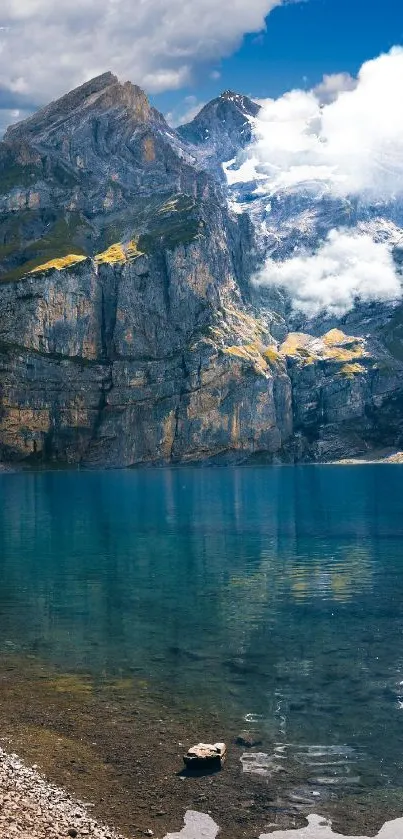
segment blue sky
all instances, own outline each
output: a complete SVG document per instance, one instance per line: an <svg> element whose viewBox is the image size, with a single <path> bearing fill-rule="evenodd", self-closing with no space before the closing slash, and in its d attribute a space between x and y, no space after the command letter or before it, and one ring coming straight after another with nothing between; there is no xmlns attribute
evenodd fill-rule
<svg viewBox="0 0 403 839"><path fill-rule="evenodd" d="M173 112L173 118L178 117L229 88L258 97L278 96L291 88L316 86L324 74L347 73L354 75L364 61L403 43L403 0L304 0L297 2L281 0L146 0L140 3L132 0L71 0L4 0L0 5L0 134L7 124L23 118L36 109L95 76L110 69L122 80L130 80L143 88L163 113Z"/></svg>
<svg viewBox="0 0 403 839"><path fill-rule="evenodd" d="M216 68L220 73L220 79L212 79L209 72L196 74L191 87L154 96L153 100L157 108L164 112L175 110L180 113L184 97L195 96L199 102L209 101L227 88L259 97L277 96L294 87L311 87L318 83L324 74L346 72L355 75L364 61L390 49L394 45L403 44L403 0L385 0L380 4L374 0L304 0L304 2L292 3L274 9L267 19L267 31L259 35L246 35L240 49L230 57L223 60Z"/></svg>

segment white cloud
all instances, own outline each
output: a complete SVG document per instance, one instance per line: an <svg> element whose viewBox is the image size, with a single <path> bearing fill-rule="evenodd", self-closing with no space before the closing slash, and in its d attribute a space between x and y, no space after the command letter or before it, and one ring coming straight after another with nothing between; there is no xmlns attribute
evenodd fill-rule
<svg viewBox="0 0 403 839"><path fill-rule="evenodd" d="M400 105L403 76L403 48L395 47L390 52L364 64L356 80L347 74L324 76L322 83L311 91L293 90L278 98L261 101L262 108L254 122L254 140L237 161L232 161L224 167L231 187L255 181L255 195L271 209L273 195L282 197L292 192L294 209L300 204L300 215L296 208L294 221L298 231L298 218L310 218L314 232L317 217L323 219L321 197L325 195L340 199L358 195L361 201L390 202L403 195L403 110ZM396 271L391 249L393 238L388 227L379 237L380 219L373 220L374 231L362 224L350 229L332 229L332 212L328 204L328 237L313 251L301 251L280 262L269 258L255 280L258 284L282 286L288 290L294 308L312 317L322 312L338 317L352 309L357 301L391 301L402 299L401 280Z"/></svg>
<svg viewBox="0 0 403 839"><path fill-rule="evenodd" d="M357 231L339 230L334 229L329 234L326 240L315 253L303 253L280 262L268 259L264 267L255 279L256 285L274 285L286 288L292 299L294 309L302 312L309 317L315 316L324 311L328 314L338 317L353 308L357 300L362 302L379 301L395 301L402 297L401 281L396 272L390 248L385 242L375 242L371 236Z"/></svg>
<svg viewBox="0 0 403 839"><path fill-rule="evenodd" d="M227 179L228 185L230 186L242 183L248 183L261 180L265 181L265 177L262 173L258 171L259 161L258 157L247 156L241 166L237 166L236 158L223 164L224 171ZM265 187L262 187L262 191L259 186L259 192L265 193Z"/></svg>
<svg viewBox="0 0 403 839"><path fill-rule="evenodd" d="M255 181L255 197L262 196L268 208L272 207L272 197L293 194L294 207L301 207L300 216L296 208L294 222L298 230L299 219L310 218L313 234L317 217L323 219L321 197L325 195L338 199L358 196L362 201L391 202L403 195L403 109L399 106L403 79L403 48L395 47L390 52L363 64L356 80L344 73L324 77L320 85L310 91L292 90L279 98L261 101L262 108L254 122L254 140L242 157L225 167L229 186ZM329 236L315 249L297 252L280 262L269 258L255 280L257 284L282 286L289 292L294 309L310 317L323 313L339 317L354 307L357 301L394 301L402 298L401 278L397 273L392 254L392 244L402 232L390 222L381 231L381 217L349 229L332 229L332 211L328 209Z"/></svg>
<svg viewBox="0 0 403 839"><path fill-rule="evenodd" d="M294 90L277 99L266 100L255 124L255 139L249 150L249 158L254 160L255 175L260 177L268 196L284 188L324 187L335 195L364 194L371 198L389 200L403 193L403 109L400 104L403 75L403 47L395 47L390 52L364 64L360 70L356 85L347 75L327 76L319 87L311 91ZM325 95L335 100L322 106L320 99ZM244 180L242 166L239 179ZM236 178L232 172L232 183Z"/></svg>
<svg viewBox="0 0 403 839"><path fill-rule="evenodd" d="M10 90L27 95L39 102L46 102L97 74L109 69L123 79L129 79L153 92L177 88L189 81L194 67L199 64L207 65L232 52L239 44L244 33L259 31L265 27L265 18L274 7L281 5L283 0L230 0L194 0L188 3L177 0L80 0L80 4L67 0L2 0L1 7L0 54L0 84Z"/></svg>
<svg viewBox="0 0 403 839"><path fill-rule="evenodd" d="M313 90L314 94L321 104L329 104L337 99L341 92L354 90L357 86L357 80L348 73L343 72L343 73L324 75L322 81Z"/></svg>
<svg viewBox="0 0 403 839"><path fill-rule="evenodd" d="M10 109L4 108L0 110L0 140L3 133L8 126L24 119L31 113L31 112L17 109Z"/></svg>

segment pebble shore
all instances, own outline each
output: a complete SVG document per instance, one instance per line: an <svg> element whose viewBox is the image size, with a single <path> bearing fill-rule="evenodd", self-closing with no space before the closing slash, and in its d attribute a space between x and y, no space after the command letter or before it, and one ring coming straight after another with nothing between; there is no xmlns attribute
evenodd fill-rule
<svg viewBox="0 0 403 839"><path fill-rule="evenodd" d="M36 767L30 768L23 764L15 754L8 754L0 748L0 835L1 839L66 839L83 839L87 837L94 839L125 839L122 835L93 819L89 811L90 806L72 798L62 789L51 784L38 772Z"/></svg>
<svg viewBox="0 0 403 839"><path fill-rule="evenodd" d="M0 747L0 839L82 839L86 837L93 839L126 839L111 828L94 820L89 811L90 805L74 799L64 790L48 782L35 765L30 769L14 754L8 754ZM277 830L273 833L260 834L260 839L342 839L370 839L364 836L354 837L334 833L329 822L321 816L310 815L305 828L286 830ZM166 834L165 839L215 839L221 830L209 815L189 810L185 813L184 826L179 832ZM383 825L375 839L403 839L403 817ZM153 836L151 829L145 835Z"/></svg>

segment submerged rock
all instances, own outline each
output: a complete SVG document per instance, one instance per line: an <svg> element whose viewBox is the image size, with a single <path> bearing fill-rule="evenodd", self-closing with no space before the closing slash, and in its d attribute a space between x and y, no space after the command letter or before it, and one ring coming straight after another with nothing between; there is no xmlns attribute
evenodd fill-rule
<svg viewBox="0 0 403 839"><path fill-rule="evenodd" d="M256 735L250 732L241 732L241 734L237 737L235 743L235 744L244 748L251 748L259 746L262 744L262 740Z"/></svg>
<svg viewBox="0 0 403 839"><path fill-rule="evenodd" d="M270 777L273 773L285 771L283 767L276 764L274 756L261 752L247 752L241 756L240 760L242 765L242 769L244 773L249 774Z"/></svg>
<svg viewBox="0 0 403 839"><path fill-rule="evenodd" d="M209 815L195 811L190 810L185 813L184 820L185 824L184 828L179 832L167 834L163 839L215 839L220 830L219 827Z"/></svg>

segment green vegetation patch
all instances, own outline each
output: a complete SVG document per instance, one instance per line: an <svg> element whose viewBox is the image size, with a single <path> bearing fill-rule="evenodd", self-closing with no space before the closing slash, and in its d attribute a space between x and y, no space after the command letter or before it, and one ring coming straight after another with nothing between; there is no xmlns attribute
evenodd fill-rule
<svg viewBox="0 0 403 839"><path fill-rule="evenodd" d="M0 282L17 281L30 272L49 267L56 260L69 260L72 254L76 258L92 257L99 263L125 262L139 256L191 243L203 233L204 225L198 206L192 197L182 194L166 194L140 200L131 210L116 214L101 214L90 221L77 211L63 213L57 219L51 217L46 227L46 217L44 211L34 209L11 213L0 224Z"/></svg>
<svg viewBox="0 0 403 839"><path fill-rule="evenodd" d="M0 169L0 195L6 195L16 187L26 188L32 186L43 174L41 165L29 164L25 165L17 163L8 166L6 161L4 167Z"/></svg>
<svg viewBox="0 0 403 839"><path fill-rule="evenodd" d="M189 244L203 234L204 224L200 216L197 205L191 197L181 194L172 196L156 209L155 213L148 218L148 230L139 237L139 249L145 253L151 253L160 249L172 250L178 246Z"/></svg>
<svg viewBox="0 0 403 839"><path fill-rule="evenodd" d="M8 252L2 254L0 249L0 259L5 257L5 271L0 278L2 282L17 281L28 273L47 267L52 267L47 263L68 258L73 254L77 257L75 261L85 258L88 254L80 242L85 235L90 229L89 223L77 212L69 213L50 224L49 229L43 237L27 242L22 241L24 224L28 221L27 216L31 212L34 219L34 211L27 211L21 214L15 214L14 229L10 228L8 232L11 242L3 246ZM7 271L7 261L12 266ZM11 264L18 259L18 265Z"/></svg>
<svg viewBox="0 0 403 839"><path fill-rule="evenodd" d="M53 270L62 270L66 268L76 264L86 259L84 255L70 254L64 257L51 260L37 267L28 273L36 273L44 271Z"/></svg>

